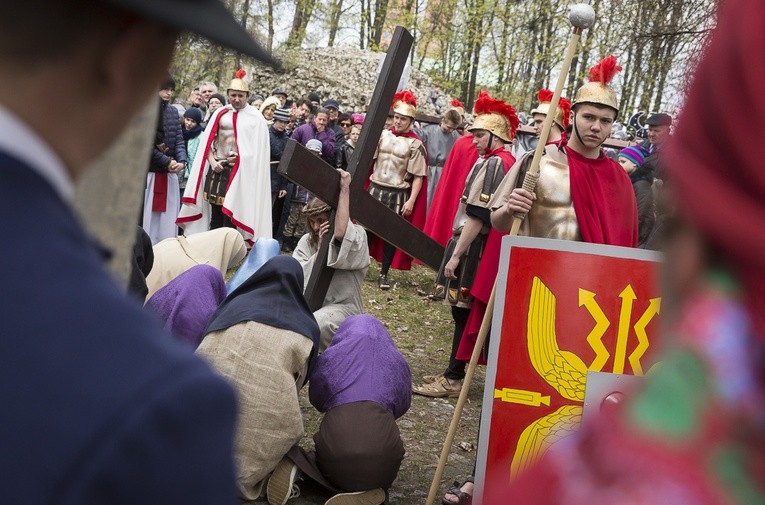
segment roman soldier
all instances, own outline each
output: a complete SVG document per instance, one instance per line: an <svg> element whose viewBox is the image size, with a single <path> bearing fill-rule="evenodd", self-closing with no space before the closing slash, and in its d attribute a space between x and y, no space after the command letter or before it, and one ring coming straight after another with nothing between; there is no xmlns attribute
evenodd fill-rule
<svg viewBox="0 0 765 505"><path fill-rule="evenodd" d="M227 89L229 104L215 111L200 139L200 153L195 158L182 200L183 204L177 221L187 235L224 226L237 227L250 248L257 237L271 237L271 189L269 165L270 157L268 126L262 114L254 107L246 103L250 88L244 80L245 70L239 70Z"/></svg>
<svg viewBox="0 0 765 505"><path fill-rule="evenodd" d="M410 91L404 90L394 95L393 106L393 129L384 130L379 141L373 169L369 181L369 192L374 197L421 229L424 225L427 195L425 182L427 170L427 153L422 141L412 130L416 109L416 98ZM407 271L411 265L411 258L398 250L392 245L375 238L370 245L370 254L381 263L381 272L378 282L380 288L387 291L390 287L387 275L390 267Z"/></svg>
<svg viewBox="0 0 765 505"><path fill-rule="evenodd" d="M455 397L459 395L465 373L465 362L455 358L474 300L472 289L480 263L487 261L493 262L493 272L497 270L499 258L498 250L484 255L491 228L489 204L496 190L515 160L511 153L505 149L512 142L519 124L519 120L513 107L501 100L492 98L486 91L481 91L474 107L476 118L469 130L472 134L473 143L480 156L468 174L453 223L453 235L447 245L436 283L434 298L442 300L451 307L455 328L449 365L444 373L435 377L429 382L413 389L416 394L432 397ZM480 280L493 283L493 278Z"/></svg>

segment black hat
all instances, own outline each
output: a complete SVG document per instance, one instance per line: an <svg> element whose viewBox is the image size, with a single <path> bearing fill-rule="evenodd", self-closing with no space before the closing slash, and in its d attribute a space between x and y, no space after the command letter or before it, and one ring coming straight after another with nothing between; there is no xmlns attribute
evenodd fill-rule
<svg viewBox="0 0 765 505"><path fill-rule="evenodd" d="M310 94L309 92L308 99L309 101L319 103L321 100L321 98L319 94L315 92L311 92Z"/></svg>
<svg viewBox="0 0 765 505"><path fill-rule="evenodd" d="M672 118L669 114L663 113L657 113L652 115L647 119L646 124L649 126L672 126Z"/></svg>
<svg viewBox="0 0 765 505"><path fill-rule="evenodd" d="M176 88L176 82L172 75L168 74L167 74L165 78L160 85L160 90L164 89L168 89L175 90Z"/></svg>
<svg viewBox="0 0 765 505"><path fill-rule="evenodd" d="M272 91L271 95L274 96L278 95L282 95L286 98L288 96L286 92L280 89L276 89Z"/></svg>
<svg viewBox="0 0 765 505"><path fill-rule="evenodd" d="M327 108L333 108L337 110L339 110L340 109L339 104L336 100L331 99L327 99L322 105L322 107Z"/></svg>
<svg viewBox="0 0 765 505"><path fill-rule="evenodd" d="M215 98L216 98L220 101L222 105L226 105L227 104L227 100L226 99L222 94L216 93L212 95L211 94L210 99ZM209 104L209 100L208 98L208 102Z"/></svg>
<svg viewBox="0 0 765 505"><path fill-rule="evenodd" d="M197 123L202 123L202 111L195 107L191 107L183 113L184 118L188 118L193 120Z"/></svg>
<svg viewBox="0 0 765 505"><path fill-rule="evenodd" d="M174 28L195 33L204 37L216 43L254 57L261 61L274 67L280 67L280 63L261 47L235 19L232 14L220 0L106 0L108 3Z"/></svg>

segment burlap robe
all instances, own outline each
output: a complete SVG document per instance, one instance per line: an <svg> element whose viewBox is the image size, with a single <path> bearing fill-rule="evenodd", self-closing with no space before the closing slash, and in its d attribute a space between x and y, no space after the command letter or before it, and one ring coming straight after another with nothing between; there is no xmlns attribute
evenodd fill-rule
<svg viewBox="0 0 765 505"><path fill-rule="evenodd" d="M290 448L300 440L304 433L295 377L305 368L313 343L304 336L288 330L283 330L252 321L245 321L227 329L207 334L196 352L202 356L221 374L231 382L237 393L239 412L235 445L235 455L240 493L245 500L255 500L260 495L263 482Z"/></svg>

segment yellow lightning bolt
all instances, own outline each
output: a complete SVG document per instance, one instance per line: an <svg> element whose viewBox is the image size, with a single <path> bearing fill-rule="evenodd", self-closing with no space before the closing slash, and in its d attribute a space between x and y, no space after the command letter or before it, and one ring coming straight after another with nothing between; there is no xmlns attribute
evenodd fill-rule
<svg viewBox="0 0 765 505"><path fill-rule="evenodd" d="M661 297L650 299L649 306L634 326L635 333L639 343L633 352L628 358L634 374L640 376L644 375L640 360L650 346L646 331L646 327L655 316L660 313L661 301Z"/></svg>
<svg viewBox="0 0 765 505"><path fill-rule="evenodd" d="M543 404L549 406L550 404L550 395L542 396L542 394L538 392L518 389L504 388L502 389L494 389L494 399L498 398L505 402L538 407Z"/></svg>
<svg viewBox="0 0 765 505"><path fill-rule="evenodd" d="M592 292L579 288L579 307L584 306L593 318L596 324L590 332L586 339L589 344L596 354L594 359L588 368L590 370L597 371L601 371L610 356L610 354L602 342L602 338L609 327L610 323L604 312L600 307L595 299L596 294Z"/></svg>

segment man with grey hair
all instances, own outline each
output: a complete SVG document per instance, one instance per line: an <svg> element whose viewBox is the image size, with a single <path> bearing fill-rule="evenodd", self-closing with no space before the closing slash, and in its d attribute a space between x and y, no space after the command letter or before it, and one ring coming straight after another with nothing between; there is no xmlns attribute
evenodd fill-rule
<svg viewBox="0 0 765 505"><path fill-rule="evenodd" d="M218 89L216 85L209 81L203 81L199 83L198 87L204 103L205 108L206 108L211 96L217 93Z"/></svg>
<svg viewBox="0 0 765 505"><path fill-rule="evenodd" d="M0 308L3 330L0 336L0 474L0 494L4 503L132 504L177 503L204 505L235 502L236 490L232 451L235 423L235 399L230 387L189 351L178 346L154 319L124 293L102 264L109 253L95 243L72 212L73 184L112 142L155 93L167 71L179 32L187 29L260 59L271 60L218 0L184 1L182 9L172 0L28 0L5 3L0 26L0 210L11 217L3 229L14 242L0 253L0 291L8 294ZM48 120L52 116L66 118L66 127ZM51 95L50 82L59 82Z"/></svg>

